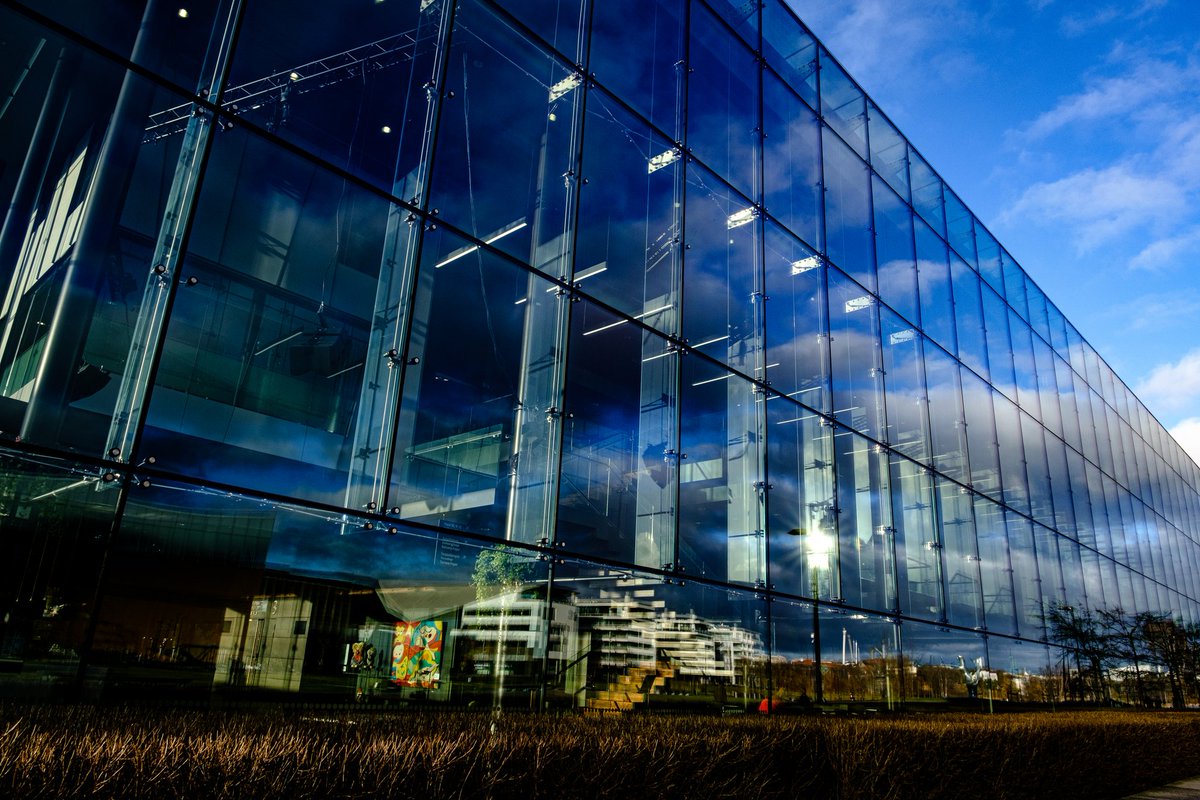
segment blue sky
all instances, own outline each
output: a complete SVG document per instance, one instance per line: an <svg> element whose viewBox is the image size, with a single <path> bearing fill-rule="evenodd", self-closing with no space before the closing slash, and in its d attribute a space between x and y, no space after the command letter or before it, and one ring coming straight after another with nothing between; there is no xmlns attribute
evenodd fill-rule
<svg viewBox="0 0 1200 800"><path fill-rule="evenodd" d="M1200 0L788 0L803 20L1182 445L1200 462Z"/></svg>

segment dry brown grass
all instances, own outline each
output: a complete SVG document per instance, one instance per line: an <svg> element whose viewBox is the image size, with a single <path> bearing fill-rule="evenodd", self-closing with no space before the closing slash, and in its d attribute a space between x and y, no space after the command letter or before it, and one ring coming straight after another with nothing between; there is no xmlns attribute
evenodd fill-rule
<svg viewBox="0 0 1200 800"><path fill-rule="evenodd" d="M511 715L495 720L484 714L407 712L341 714L275 710L230 712L10 705L0 707L0 796L15 798L103 797L120 798L383 798L417 794L429 798L522 798L687 797L888 799L919 798L1040 798L1101 800L1200 773L1200 715L1095 711L1050 714L901 716L872 719L819 717L585 716Z"/></svg>

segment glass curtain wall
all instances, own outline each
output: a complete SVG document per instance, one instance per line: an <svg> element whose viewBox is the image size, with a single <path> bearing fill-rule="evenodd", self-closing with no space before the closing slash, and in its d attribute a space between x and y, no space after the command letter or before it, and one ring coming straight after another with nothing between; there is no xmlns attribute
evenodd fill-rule
<svg viewBox="0 0 1200 800"><path fill-rule="evenodd" d="M194 699L225 697L510 709L674 710L997 700L1046 702L1101 693L1059 623L1119 610L1200 624L1200 470L782 0L423 0L343 3L335 16L320 0L203 0L186 8L151 0L115 4L2 0L0 228L0 531L4 540L0 692L31 698Z"/></svg>

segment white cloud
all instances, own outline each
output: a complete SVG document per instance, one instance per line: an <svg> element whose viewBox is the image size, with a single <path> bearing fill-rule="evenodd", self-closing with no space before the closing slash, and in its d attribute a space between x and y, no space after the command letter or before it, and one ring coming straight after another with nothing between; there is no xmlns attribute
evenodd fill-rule
<svg viewBox="0 0 1200 800"><path fill-rule="evenodd" d="M1169 176L1146 172L1129 163L1120 163L1101 169L1085 169L1054 181L1036 183L1026 189L1017 202L999 217L1002 224L1022 220L1067 225L1075 230L1074 242L1078 252L1085 253L1128 234L1137 227L1148 224L1170 224L1180 216L1186 206L1186 191Z"/></svg>
<svg viewBox="0 0 1200 800"><path fill-rule="evenodd" d="M1024 159L1042 154L1043 170L1053 169L1053 163L1084 156L1094 165L1027 186L1017 200L1000 217L1001 222L1050 227L1079 254L1092 254L1107 244L1120 251L1107 254L1109 261L1135 268L1165 271L1178 266L1190 249L1200 246L1200 90L1200 62L1166 46L1152 54L1118 42L1103 68L1113 74L1089 78L1083 91L1063 97L1027 125L1010 133L1013 142L1025 147Z"/></svg>
<svg viewBox="0 0 1200 800"><path fill-rule="evenodd" d="M1091 79L1084 91L1060 99L1055 107L1037 117L1023 132L1025 138L1034 139L1044 137L1077 123L1124 117L1134 115L1141 117L1168 117L1179 114L1171 101L1200 83L1200 71L1193 65L1185 66L1161 60L1144 60L1134 63L1128 73Z"/></svg>
<svg viewBox="0 0 1200 800"><path fill-rule="evenodd" d="M976 67L960 41L962 33L972 31L978 21L976 12L960 0L788 0L797 13L855 78L872 95L881 88L910 83L912 74L920 74L925 83L941 80L960 80Z"/></svg>
<svg viewBox="0 0 1200 800"><path fill-rule="evenodd" d="M1176 235L1154 241L1147 245L1129 261L1130 268L1156 271L1171 266L1176 260L1189 254L1200 251L1200 225L1187 229Z"/></svg>
<svg viewBox="0 0 1200 800"><path fill-rule="evenodd" d="M1078 36L1113 22L1134 22L1166 5L1167 0L1140 0L1127 9L1117 2L1095 7L1091 7L1087 13L1068 14L1061 19L1061 27L1064 33L1070 36Z"/></svg>
<svg viewBox="0 0 1200 800"><path fill-rule="evenodd" d="M1171 435L1194 461L1200 464L1200 417L1190 417L1182 421L1168 430Z"/></svg>
<svg viewBox="0 0 1200 800"><path fill-rule="evenodd" d="M1142 294L1120 303L1109 306L1103 316L1112 321L1112 326L1116 329L1127 332L1146 331L1161 331L1175 325L1186 324L1190 326L1200 315L1200 294L1190 288L1178 288L1170 292Z"/></svg>
<svg viewBox="0 0 1200 800"><path fill-rule="evenodd" d="M1161 364L1153 369L1150 374L1137 385L1133 392L1152 409L1160 409L1164 412L1176 412L1194 407L1200 400L1200 348L1186 354L1178 362Z"/></svg>

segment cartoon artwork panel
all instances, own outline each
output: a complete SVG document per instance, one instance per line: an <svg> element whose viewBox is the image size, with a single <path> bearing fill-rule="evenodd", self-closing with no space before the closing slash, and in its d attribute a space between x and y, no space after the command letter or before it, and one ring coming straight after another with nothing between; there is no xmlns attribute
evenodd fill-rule
<svg viewBox="0 0 1200 800"><path fill-rule="evenodd" d="M436 688L440 679L443 635L443 622L438 619L412 622L396 622L393 646L392 678L394 683L401 686L428 688Z"/></svg>

